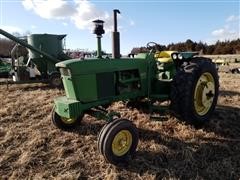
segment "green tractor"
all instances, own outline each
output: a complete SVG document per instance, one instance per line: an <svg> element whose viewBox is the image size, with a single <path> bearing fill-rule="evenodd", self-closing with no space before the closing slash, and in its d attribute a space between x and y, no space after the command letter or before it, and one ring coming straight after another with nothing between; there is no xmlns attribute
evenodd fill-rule
<svg viewBox="0 0 240 180"><path fill-rule="evenodd" d="M0 78L8 78L10 70L11 70L11 64L3 61L3 60L0 59Z"/></svg>
<svg viewBox="0 0 240 180"><path fill-rule="evenodd" d="M139 138L137 129L131 121L120 117L119 113L110 111L109 113L106 108L111 102L121 101L131 101L138 102L145 101L152 110L160 110L166 109L155 102L171 101L169 108L179 118L195 124L200 124L208 121L214 110L217 102L219 87L218 76L216 68L209 58L195 57L197 53L166 51L161 51L158 44L151 42L147 44L148 53L141 53L132 58L120 58L120 51L119 32L117 32L117 26L116 17L119 10L114 10L113 52L113 58L102 58L101 53L101 37L104 32L103 27L103 21L99 20L95 21L95 28L94 32L97 36L98 42L98 58L79 60L68 60L55 64L60 71L66 95L55 99L52 114L52 120L55 126L66 131L79 125L85 113L100 119L105 119L107 122L98 135L98 149L107 161L113 164L117 164L126 161L133 155L136 150Z"/></svg>

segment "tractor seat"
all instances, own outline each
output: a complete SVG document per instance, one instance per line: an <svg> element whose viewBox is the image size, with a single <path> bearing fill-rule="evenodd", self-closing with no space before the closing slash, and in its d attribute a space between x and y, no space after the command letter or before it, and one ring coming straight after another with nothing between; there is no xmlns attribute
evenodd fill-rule
<svg viewBox="0 0 240 180"><path fill-rule="evenodd" d="M177 51L159 51L161 52L156 52L154 56L156 60L161 62L162 63L166 63L173 62L171 55L173 53Z"/></svg>

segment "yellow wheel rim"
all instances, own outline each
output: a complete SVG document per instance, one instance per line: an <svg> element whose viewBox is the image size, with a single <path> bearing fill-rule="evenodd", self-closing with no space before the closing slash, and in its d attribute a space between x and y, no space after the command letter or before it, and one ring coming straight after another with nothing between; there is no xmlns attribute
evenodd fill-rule
<svg viewBox="0 0 240 180"><path fill-rule="evenodd" d="M130 131L126 130L122 130L116 134L113 140L112 145L112 150L114 155L118 156L122 156L128 152L132 144L132 133L131 135Z"/></svg>
<svg viewBox="0 0 240 180"><path fill-rule="evenodd" d="M76 120L76 118L69 118L61 117L62 122L66 124L73 124Z"/></svg>
<svg viewBox="0 0 240 180"><path fill-rule="evenodd" d="M198 80L195 88L194 97L194 106L196 111L198 115L202 116L208 113L212 105L215 94L215 82L213 77L210 73L206 72L207 73L203 73Z"/></svg>

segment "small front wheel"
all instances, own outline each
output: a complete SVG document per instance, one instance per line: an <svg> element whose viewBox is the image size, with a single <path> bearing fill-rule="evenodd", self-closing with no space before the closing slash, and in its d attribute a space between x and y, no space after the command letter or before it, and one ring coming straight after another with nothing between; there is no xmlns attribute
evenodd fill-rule
<svg viewBox="0 0 240 180"><path fill-rule="evenodd" d="M119 120L115 120L104 126L98 138L98 147L100 152L109 163L116 164L128 161L128 157L132 156L135 152L137 147L139 138L138 133L138 131L134 124L130 121L125 119L117 119Z"/></svg>
<svg viewBox="0 0 240 180"><path fill-rule="evenodd" d="M82 115L77 118L68 118L62 117L57 114L55 110L55 107L53 107L51 114L51 119L54 125L58 128L64 130L69 130L80 125L80 123L82 119L83 115Z"/></svg>

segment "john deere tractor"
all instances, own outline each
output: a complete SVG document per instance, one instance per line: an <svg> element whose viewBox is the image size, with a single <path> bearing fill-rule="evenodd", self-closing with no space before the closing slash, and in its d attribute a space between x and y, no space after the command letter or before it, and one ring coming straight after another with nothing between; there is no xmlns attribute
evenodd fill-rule
<svg viewBox="0 0 240 180"><path fill-rule="evenodd" d="M120 50L119 33L117 30L117 16L118 10L114 10L113 52L113 58L103 58L101 55L101 38L104 33L103 25L104 21L98 20L94 21L95 25L94 33L97 35L98 45L98 53L96 58L80 60L69 60L57 63L56 66L60 70L66 96L59 97L54 100L54 106L52 112L52 120L55 126L66 131L79 125L85 113L100 119L105 119L107 122L98 135L98 148L100 152L108 162L115 164L126 161L133 155L136 150L138 142L138 131L134 124L130 120L120 117L118 112L107 111L106 107L113 102L122 101L147 102L150 110L163 110L164 107L155 102L171 101L169 109L180 119L196 124L200 124L208 121L214 110L217 102L219 88L218 75L214 63L209 59L196 56L196 53L186 52L162 51L157 43L151 42L147 44L148 53L141 53L132 58L120 58Z"/></svg>

